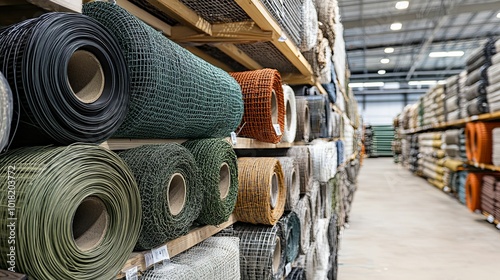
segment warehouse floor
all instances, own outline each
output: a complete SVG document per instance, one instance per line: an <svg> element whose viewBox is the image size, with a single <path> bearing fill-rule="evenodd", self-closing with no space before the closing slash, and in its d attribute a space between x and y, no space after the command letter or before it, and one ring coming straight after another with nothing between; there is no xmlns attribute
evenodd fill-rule
<svg viewBox="0 0 500 280"><path fill-rule="evenodd" d="M486 222L483 216L469 212L467 208L428 183L423 179L413 175L399 165L394 164L392 158L365 159L359 177L359 188L355 195L349 222L349 228L344 231L339 254L339 280L434 280L499 279L500 249L500 232L492 225Z"/></svg>

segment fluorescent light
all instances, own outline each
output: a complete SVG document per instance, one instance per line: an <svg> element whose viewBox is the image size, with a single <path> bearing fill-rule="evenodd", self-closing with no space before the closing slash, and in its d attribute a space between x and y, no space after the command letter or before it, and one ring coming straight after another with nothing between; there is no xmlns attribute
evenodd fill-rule
<svg viewBox="0 0 500 280"><path fill-rule="evenodd" d="M383 87L385 83L383 82L367 82L363 83L349 83L349 87L354 88L372 87Z"/></svg>
<svg viewBox="0 0 500 280"><path fill-rule="evenodd" d="M398 22L394 22L396 23L392 23L390 27L390 29L394 31L401 30L402 28L402 23Z"/></svg>
<svg viewBox="0 0 500 280"><path fill-rule="evenodd" d="M388 64L390 61L390 59L386 58L384 58L379 61L383 64Z"/></svg>
<svg viewBox="0 0 500 280"><path fill-rule="evenodd" d="M447 83L446 80L440 80L436 83L440 85L445 85Z"/></svg>
<svg viewBox="0 0 500 280"><path fill-rule="evenodd" d="M394 52L394 48L390 47L386 48L384 50L385 53L393 53Z"/></svg>
<svg viewBox="0 0 500 280"><path fill-rule="evenodd" d="M400 89L400 83L398 82L386 82L383 88L386 89Z"/></svg>
<svg viewBox="0 0 500 280"><path fill-rule="evenodd" d="M412 81L408 82L408 85L415 86L429 85L429 86L437 84L437 81L433 80L426 80L422 81Z"/></svg>
<svg viewBox="0 0 500 280"><path fill-rule="evenodd" d="M378 70L378 74L381 75L382 75L386 74L386 70Z"/></svg>
<svg viewBox="0 0 500 280"><path fill-rule="evenodd" d="M460 57L464 55L464 52L462 51L451 51L447 52L433 52L429 53L429 57L437 58L444 57Z"/></svg>
<svg viewBox="0 0 500 280"><path fill-rule="evenodd" d="M361 88L363 87L363 83L349 83L349 87L354 88Z"/></svg>
<svg viewBox="0 0 500 280"><path fill-rule="evenodd" d="M498 13L496 17L499 18L500 18L500 13Z"/></svg>
<svg viewBox="0 0 500 280"><path fill-rule="evenodd" d="M407 9L409 6L409 1L398 1L395 6L396 9L400 10Z"/></svg>

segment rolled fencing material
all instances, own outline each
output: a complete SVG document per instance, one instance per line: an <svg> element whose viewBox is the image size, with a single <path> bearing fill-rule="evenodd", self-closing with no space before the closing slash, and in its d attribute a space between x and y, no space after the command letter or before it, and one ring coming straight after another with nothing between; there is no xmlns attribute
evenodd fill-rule
<svg viewBox="0 0 500 280"><path fill-rule="evenodd" d="M318 21L322 23L320 26L323 32L325 37L329 40L330 46L333 47L335 42L336 34L336 26L339 22L337 16L339 13L339 9L337 1L333 0L315 0L316 7L318 14Z"/></svg>
<svg viewBox="0 0 500 280"><path fill-rule="evenodd" d="M484 175L485 174L473 173L468 173L465 185L466 197L466 204L470 211L480 210L481 208L481 191L482 179Z"/></svg>
<svg viewBox="0 0 500 280"><path fill-rule="evenodd" d="M284 279L287 280L304 280L305 278L305 272L304 268L298 267L293 267L289 275Z"/></svg>
<svg viewBox="0 0 500 280"><path fill-rule="evenodd" d="M325 121L322 126L321 129L321 137L324 138L332 138L333 136L334 124L333 113L332 108L327 96L325 95L324 94L325 116Z"/></svg>
<svg viewBox="0 0 500 280"><path fill-rule="evenodd" d="M156 269L149 270L140 278L144 280L177 280L200 279L212 280L229 279L240 279L239 237L210 237L201 243L178 255L172 258L168 264Z"/></svg>
<svg viewBox="0 0 500 280"><path fill-rule="evenodd" d="M225 137L237 128L241 121L243 113L243 103L240 86L224 71L199 58L168 39L159 32L148 26L119 6L99 1L84 4L83 13L95 19L105 26L115 35L124 54L129 70L131 82L131 99L130 110L123 124L115 134L114 137L141 138L196 138Z"/></svg>
<svg viewBox="0 0 500 280"><path fill-rule="evenodd" d="M295 140L298 141L303 141L308 142L310 137L310 123L311 123L309 107L308 103L307 98L298 96L296 96L297 124Z"/></svg>
<svg viewBox="0 0 500 280"><path fill-rule="evenodd" d="M284 177L281 165L276 158L238 158L238 176L239 186L238 197L234 212L238 221L256 224L275 225L283 213L286 197L286 191Z"/></svg>
<svg viewBox="0 0 500 280"><path fill-rule="evenodd" d="M300 50L303 52L308 51L312 49L316 46L319 27L318 29L318 21L316 8L313 0L303 0L302 3L302 19L301 26L302 24L301 33L301 39Z"/></svg>
<svg viewBox="0 0 500 280"><path fill-rule="evenodd" d="M312 142L313 144L308 146L309 148L313 165L313 173L314 179L321 183L325 183L335 176L337 169L337 147L335 142L328 142L318 139Z"/></svg>
<svg viewBox="0 0 500 280"><path fill-rule="evenodd" d="M4 202L0 208L2 228L0 243L2 266L9 265L35 279L113 279L124 265L133 249L139 235L141 219L141 203L138 189L133 176L126 163L111 151L92 145L79 144L66 147L33 147L14 150L8 152L0 158L3 189L0 193L0 197ZM9 238L13 233L16 237L15 243L9 242ZM13 223L12 218L16 218L14 228L7 227ZM15 254L14 260L10 257Z"/></svg>
<svg viewBox="0 0 500 280"><path fill-rule="evenodd" d="M300 173L300 193L302 194L306 193L308 189L312 182L313 174L313 165L310 151L308 147L304 146L294 146L290 148L287 153L287 156L294 158L298 162L299 166Z"/></svg>
<svg viewBox="0 0 500 280"><path fill-rule="evenodd" d="M283 234L285 240L286 250L285 248L286 260L285 258L286 263L290 263L294 261L297 257L299 252L300 246L300 236L301 234L300 221L296 213L292 211L285 215L280 219L279 224L281 226Z"/></svg>
<svg viewBox="0 0 500 280"><path fill-rule="evenodd" d="M315 277L311 279L327 279L327 275L329 270L330 251L324 249L329 247L328 240L328 235L329 219L320 219L316 222L318 222L318 230L316 234L317 237L315 242L316 248L315 252L316 254L315 259L314 276Z"/></svg>
<svg viewBox="0 0 500 280"><path fill-rule="evenodd" d="M492 164L493 141L492 137L493 129L500 127L500 122L477 122L474 124L467 123L466 128L466 138L467 136L466 147L467 155L468 159L479 163Z"/></svg>
<svg viewBox="0 0 500 280"><path fill-rule="evenodd" d="M294 93L291 87L287 85L283 85L284 98L285 108L284 129L283 133L282 142L292 143L295 141L297 130L297 107Z"/></svg>
<svg viewBox="0 0 500 280"><path fill-rule="evenodd" d="M13 119L13 108L14 108L12 91L11 90L7 80L0 71L0 131L0 152L4 151L4 150L8 149L8 145L10 144L9 137L11 128L11 124Z"/></svg>
<svg viewBox="0 0 500 280"><path fill-rule="evenodd" d="M312 222L311 215L311 208L308 196L307 198L306 196L300 199L294 212L296 212L300 222L300 226L301 230L300 235L300 252L305 255L308 251L310 246Z"/></svg>
<svg viewBox="0 0 500 280"><path fill-rule="evenodd" d="M190 227L199 215L202 205L204 191L203 186L198 181L198 169L193 155L185 148L178 143L159 145L146 145L118 153L121 157L130 167L138 184L142 205L142 228L135 250L144 250L151 249L187 233Z"/></svg>
<svg viewBox="0 0 500 280"><path fill-rule="evenodd" d="M244 107L244 112L239 135L253 138L264 142L277 143L281 141L283 135L285 119L285 108L284 95L279 72L273 69L263 69L251 71L229 73L240 85L243 93Z"/></svg>
<svg viewBox="0 0 500 280"><path fill-rule="evenodd" d="M344 143L342 140L338 140L337 142L336 140L337 150L337 166L340 166L343 162L344 164L345 158L344 147Z"/></svg>
<svg viewBox="0 0 500 280"><path fill-rule="evenodd" d="M283 276L283 269L285 265L285 248L284 237L280 227L276 225L271 227L265 226L258 226L238 223L234 227L235 232L240 239L240 261L241 279L255 280L268 279L281 279Z"/></svg>
<svg viewBox="0 0 500 280"><path fill-rule="evenodd" d="M124 57L113 35L97 22L81 14L57 13L48 13L36 18L30 19L0 30L0 70L5 76L13 90L15 113L14 127L10 134L11 142L16 146L57 143L66 145L77 142L99 143L110 137L124 121L129 103L129 77Z"/></svg>
<svg viewBox="0 0 500 280"><path fill-rule="evenodd" d="M338 249L338 237L337 216L333 214L330 220L328 231L328 238L330 250L330 258L329 262L330 264L330 268L328 274L328 279L337 279L338 269L338 259L337 255Z"/></svg>
<svg viewBox="0 0 500 280"><path fill-rule="evenodd" d="M300 198L300 174L299 176L300 171L298 162L294 158L288 157L279 157L277 158L280 162L285 179L286 191L286 197L285 210L292 210L298 202Z"/></svg>
<svg viewBox="0 0 500 280"><path fill-rule="evenodd" d="M322 217L322 204L321 197L320 184L316 181L314 181L312 186L311 188L306 195L306 196L309 200L310 207L311 213L311 221L312 225L311 230L311 240L314 241L316 240L316 233L318 230L319 223L318 225L317 221Z"/></svg>
<svg viewBox="0 0 500 280"><path fill-rule="evenodd" d="M197 222L210 225L218 225L227 221L234 209L238 193L238 171L236 155L231 145L223 139L202 139L188 141L181 144L191 152L195 159L199 170L199 186L204 186L204 191L202 207L199 217L197 218Z"/></svg>
<svg viewBox="0 0 500 280"><path fill-rule="evenodd" d="M315 139L320 138L322 125L325 121L325 111L324 100L323 96L311 95L313 96L306 96L308 103L310 118L310 127L311 131L310 133L309 142Z"/></svg>

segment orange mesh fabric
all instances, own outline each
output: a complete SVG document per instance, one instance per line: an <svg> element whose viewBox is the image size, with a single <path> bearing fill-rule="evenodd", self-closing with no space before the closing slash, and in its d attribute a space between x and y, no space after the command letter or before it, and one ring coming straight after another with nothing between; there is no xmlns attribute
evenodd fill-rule
<svg viewBox="0 0 500 280"><path fill-rule="evenodd" d="M466 180L466 204L468 208L472 211L479 209L480 211L481 207L481 187L482 179L484 175L483 174L473 173L469 173Z"/></svg>
<svg viewBox="0 0 500 280"><path fill-rule="evenodd" d="M475 141L475 133L476 127L475 123L471 122L470 122L466 124L465 135L466 133L466 151L467 159L471 161L475 160L474 159L473 144Z"/></svg>
<svg viewBox="0 0 500 280"><path fill-rule="evenodd" d="M493 146L492 139L492 132L494 128L500 127L500 122L477 122L475 132L474 141L472 145L474 162L475 161L479 163L492 164L492 155L493 149L492 144Z"/></svg>
<svg viewBox="0 0 500 280"><path fill-rule="evenodd" d="M275 225L283 213L286 199L286 191L283 172L280 164L278 160L274 158L238 158L238 172L239 188L237 202L235 208L234 213L238 221L256 224ZM276 175L277 191L275 208L273 208L271 202L271 197L274 173Z"/></svg>
<svg viewBox="0 0 500 280"><path fill-rule="evenodd" d="M277 143L281 141L282 133L284 130L285 108L284 97L280 75L278 71L273 69L263 69L253 71L237 72L229 73L240 85L243 93L244 107L244 113L242 121L240 125L241 131L238 135L256 139L264 142ZM281 134L278 135L274 126L275 124L279 125ZM276 97L275 104L273 101L273 91ZM275 105L273 113L273 102Z"/></svg>

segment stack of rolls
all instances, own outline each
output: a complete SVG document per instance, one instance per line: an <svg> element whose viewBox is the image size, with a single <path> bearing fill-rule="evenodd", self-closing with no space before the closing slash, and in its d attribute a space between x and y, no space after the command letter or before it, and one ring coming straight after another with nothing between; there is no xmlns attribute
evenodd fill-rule
<svg viewBox="0 0 500 280"><path fill-rule="evenodd" d="M492 156L494 145L493 130L500 127L500 122L469 122L466 126L465 132L466 136L466 149L468 161L469 160L477 163L492 164L493 156Z"/></svg>
<svg viewBox="0 0 500 280"><path fill-rule="evenodd" d="M500 128L494 128L492 131L492 161L494 165L499 166L500 166Z"/></svg>
<svg viewBox="0 0 500 280"><path fill-rule="evenodd" d="M459 73L458 82L459 94L460 114L460 118L464 118L468 116L467 105L467 97L465 89L466 89L467 73L467 69Z"/></svg>
<svg viewBox="0 0 500 280"><path fill-rule="evenodd" d="M445 109L444 111L445 103L445 91L443 85L436 85L429 90L423 97L422 101L423 107L423 125L431 125L438 122L445 122Z"/></svg>
<svg viewBox="0 0 500 280"><path fill-rule="evenodd" d="M487 88L486 88L488 104L489 104L490 112L495 112L500 111L500 40L496 40L495 47L496 54L491 57L492 67L488 68L487 73L489 84Z"/></svg>
<svg viewBox="0 0 500 280"><path fill-rule="evenodd" d="M457 120L461 118L460 111L461 105L459 81L459 75L455 75L450 77L446 80L445 91L445 104L446 116L445 120L449 122L449 121L453 121Z"/></svg>
<svg viewBox="0 0 500 280"><path fill-rule="evenodd" d="M288 150L287 155L288 156L295 159L299 166L298 166L300 177L300 193L305 194L311 185L313 178L313 164L310 149L306 146L293 146Z"/></svg>
<svg viewBox="0 0 500 280"><path fill-rule="evenodd" d="M467 160L466 156L465 133L465 129L450 129L445 131L443 136L445 147L446 156L451 159L463 161Z"/></svg>
<svg viewBox="0 0 500 280"><path fill-rule="evenodd" d="M440 189L444 189L445 185L444 177L445 169L444 165L445 163L445 152L442 148L443 140L442 142L443 133L439 132L433 133L423 133L418 135L419 147L419 151L420 157L418 161L419 170L424 177L432 184Z"/></svg>
<svg viewBox="0 0 500 280"><path fill-rule="evenodd" d="M304 56L311 66L315 77L322 84L328 84L332 82L332 73L331 75L332 67L332 51L326 38L324 38L322 31L318 29L317 41L313 49L303 52L303 56Z"/></svg>
<svg viewBox="0 0 500 280"><path fill-rule="evenodd" d="M490 214L496 217L496 212L500 212L499 206L500 202L497 198L500 194L500 183L498 182L500 178L499 175L493 176L495 175L485 175L482 180L481 195L481 210Z"/></svg>

